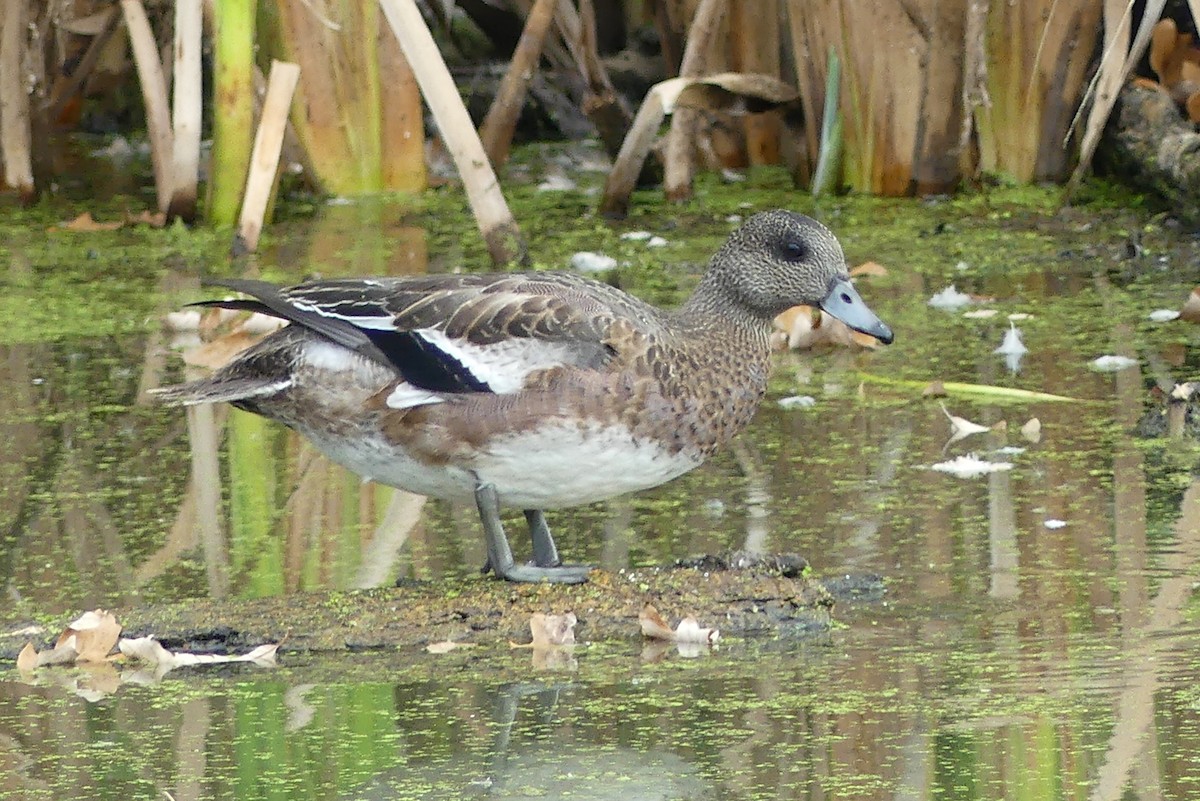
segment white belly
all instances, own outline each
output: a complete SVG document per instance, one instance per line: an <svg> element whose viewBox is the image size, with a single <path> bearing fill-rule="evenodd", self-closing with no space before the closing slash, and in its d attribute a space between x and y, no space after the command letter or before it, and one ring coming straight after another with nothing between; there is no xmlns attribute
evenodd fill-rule
<svg viewBox="0 0 1200 801"><path fill-rule="evenodd" d="M572 422L546 426L537 430L490 440L486 448L446 465L433 466L412 458L383 440L350 442L307 433L319 449L333 460L370 479L417 493L445 499L473 500L477 481L494 485L503 506L540 509L581 505L660 485L697 467L703 460L696 454L672 453L655 442L633 438L624 427L593 424L585 428Z"/></svg>

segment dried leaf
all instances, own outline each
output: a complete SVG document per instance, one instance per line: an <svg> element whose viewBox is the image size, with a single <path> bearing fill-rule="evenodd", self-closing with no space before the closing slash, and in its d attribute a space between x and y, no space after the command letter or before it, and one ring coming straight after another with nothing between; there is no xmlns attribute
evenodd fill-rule
<svg viewBox="0 0 1200 801"><path fill-rule="evenodd" d="M851 277L864 275L869 276L886 276L889 272L884 266L872 261L867 261L849 270Z"/></svg>
<svg viewBox="0 0 1200 801"><path fill-rule="evenodd" d="M459 642L447 640L428 644L425 649L429 654L445 654L457 649L474 647L474 643Z"/></svg>
<svg viewBox="0 0 1200 801"><path fill-rule="evenodd" d="M643 635L652 639L688 644L715 644L719 638L719 630L714 628L703 628L693 616L685 617L673 631L669 625L653 605L647 603L639 615L639 622Z"/></svg>
<svg viewBox="0 0 1200 801"><path fill-rule="evenodd" d="M193 348L184 352L183 357L186 364L215 370L225 365L236 355L256 343L262 337L239 330Z"/></svg>
<svg viewBox="0 0 1200 801"><path fill-rule="evenodd" d="M951 436L947 444L948 445L974 434L988 432L990 428L951 414L944 403L940 405L942 410L948 419L951 425Z"/></svg>
<svg viewBox="0 0 1200 801"><path fill-rule="evenodd" d="M529 621L533 648L536 649L575 644L574 629L577 620L576 616L571 612L561 615L551 615L540 613L532 614Z"/></svg>
<svg viewBox="0 0 1200 801"><path fill-rule="evenodd" d="M875 348L880 344L875 337L854 330L836 318L824 314L818 309L801 305L786 310L776 317L774 323L776 329L784 335L775 344L793 349L805 349L825 344L839 346L857 345L862 347Z"/></svg>
<svg viewBox="0 0 1200 801"><path fill-rule="evenodd" d="M157 672L161 674L178 667L237 662L250 662L262 666L274 666L276 659L276 653L280 643L272 643L261 645L242 655L208 654L198 654L186 652L172 652L164 648L155 638L149 636L138 638L122 638L118 644L121 653L130 658L139 660L157 668Z"/></svg>
<svg viewBox="0 0 1200 801"><path fill-rule="evenodd" d="M1021 427L1021 434L1024 439L1032 443L1038 443L1041 438L1041 424L1039 418L1032 418Z"/></svg>
<svg viewBox="0 0 1200 801"><path fill-rule="evenodd" d="M118 641L122 628L112 613L99 609L85 613L70 624L58 638L56 648L67 643L70 638L74 638L73 646L77 653L77 660L83 662L105 662Z"/></svg>
<svg viewBox="0 0 1200 801"><path fill-rule="evenodd" d="M933 380L922 391L922 396L927 397L946 397L947 393L944 385L941 380Z"/></svg>
<svg viewBox="0 0 1200 801"><path fill-rule="evenodd" d="M1189 295L1183 307L1181 308L1179 318L1185 321L1195 323L1200 323L1200 287L1196 287Z"/></svg>
<svg viewBox="0 0 1200 801"><path fill-rule="evenodd" d="M40 667L75 663L78 657L75 637L72 636L56 645L53 649L37 653L37 666Z"/></svg>
<svg viewBox="0 0 1200 801"><path fill-rule="evenodd" d="M697 619L690 616L681 621L674 632L676 641L682 643L715 644L719 638L719 630L714 628L707 628L701 627Z"/></svg>
<svg viewBox="0 0 1200 801"><path fill-rule="evenodd" d="M124 221L99 222L95 220L90 212L84 212L72 220L56 227L62 230L82 232L110 231L119 229L124 225Z"/></svg>
<svg viewBox="0 0 1200 801"><path fill-rule="evenodd" d="M647 604L639 614L639 622L643 635L649 638L670 641L674 641L674 632L666 621L653 605Z"/></svg>
<svg viewBox="0 0 1200 801"><path fill-rule="evenodd" d="M965 318L970 319L987 319L995 316L999 313L997 309L979 309L965 312L961 315Z"/></svg>
<svg viewBox="0 0 1200 801"><path fill-rule="evenodd" d="M27 642L18 655L16 661L16 666L19 671L24 672L31 672L38 667L38 653L32 643Z"/></svg>

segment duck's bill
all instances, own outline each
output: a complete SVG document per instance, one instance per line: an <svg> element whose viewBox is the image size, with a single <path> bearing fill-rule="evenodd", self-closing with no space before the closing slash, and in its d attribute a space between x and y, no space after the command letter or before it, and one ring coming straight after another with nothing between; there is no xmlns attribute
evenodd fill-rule
<svg viewBox="0 0 1200 801"><path fill-rule="evenodd" d="M892 331L866 304L848 279L842 279L834 282L825 298L820 303L821 310L838 319L854 330L873 336L885 344L892 343L894 336Z"/></svg>

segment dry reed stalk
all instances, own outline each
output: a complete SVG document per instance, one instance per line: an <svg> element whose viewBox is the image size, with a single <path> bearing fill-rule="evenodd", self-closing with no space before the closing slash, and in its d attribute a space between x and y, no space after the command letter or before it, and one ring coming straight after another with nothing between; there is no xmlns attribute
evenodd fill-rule
<svg viewBox="0 0 1200 801"><path fill-rule="evenodd" d="M1104 129L1112 112L1125 79L1141 58L1150 42L1154 25L1162 16L1166 0L1150 0L1145 5L1141 24L1131 47L1129 41L1133 0L1104 0L1104 50L1098 72L1088 92L1094 95L1081 143L1079 160L1068 183L1067 197L1077 189L1090 165ZM1189 0L1195 20L1197 1Z"/></svg>
<svg viewBox="0 0 1200 801"><path fill-rule="evenodd" d="M548 31L553 20L558 0L535 0L527 18L526 23L512 57L509 67L500 84L497 93L480 129L480 137L486 152L494 167L500 167L507 159L515 127L526 96L529 83L536 71Z"/></svg>
<svg viewBox="0 0 1200 801"><path fill-rule="evenodd" d="M617 93L599 56L596 39L595 11L592 0L580 0L576 37L580 59L579 67L586 83L583 112L596 128L607 153L615 159L632 124L633 116Z"/></svg>
<svg viewBox="0 0 1200 801"><path fill-rule="evenodd" d="M173 90L173 149L171 169L171 191L166 211L168 220L177 216L189 223L195 220L201 136L202 90L201 57L202 25L201 0L176 0L175 12Z"/></svg>
<svg viewBox="0 0 1200 801"><path fill-rule="evenodd" d="M779 0L732 0L730 7L730 23L732 50L732 69L737 72L767 75L774 78L780 77L779 39ZM742 121L745 137L745 149L749 165L778 164L781 158L782 115L778 110L759 113L747 114Z"/></svg>
<svg viewBox="0 0 1200 801"><path fill-rule="evenodd" d="M631 195L637 183L638 176L653 145L666 112L661 93L655 87L648 92L637 112L606 180L599 209L603 216L623 219L627 215Z"/></svg>
<svg viewBox="0 0 1200 801"><path fill-rule="evenodd" d="M884 0L871 4L844 4L835 0L809 3L790 2L792 40L804 37L808 49L806 60L797 55L798 78L807 116L816 112L818 100L824 97L823 53L833 46L843 64L844 177L852 189L888 195L949 191L958 181L957 145L961 115L961 59L964 18L962 6L929 0ZM814 158L815 118L808 116L806 138L809 159Z"/></svg>
<svg viewBox="0 0 1200 801"><path fill-rule="evenodd" d="M256 0L214 0L213 13L214 72L213 85L213 133L212 156L209 174L207 212L210 223L217 226L232 225L236 222L250 157L254 127L254 61Z"/></svg>
<svg viewBox="0 0 1200 801"><path fill-rule="evenodd" d="M270 199L275 189L279 170L280 155L292 100L300 75L300 67L292 63L273 61L268 79L268 86L255 139L238 227L238 240L233 247L236 253L256 251Z"/></svg>
<svg viewBox="0 0 1200 801"><path fill-rule="evenodd" d="M0 17L0 151L3 155L0 182L15 189L23 202L30 202L36 197L32 169L32 143L29 98L22 80L24 53L26 43L25 0L4 0Z"/></svg>
<svg viewBox="0 0 1200 801"><path fill-rule="evenodd" d="M165 78L155 39L143 6L140 0L121 0L121 7L125 18L143 97L159 211L165 212L168 207L173 187L172 168L173 139Z"/></svg>
<svg viewBox="0 0 1200 801"><path fill-rule="evenodd" d="M697 113L690 109L682 109L674 113L666 144L664 189L668 200L679 202L690 199L692 192L694 142L697 136L699 122ZM711 71L712 64L705 64L705 53L712 47L716 32L726 11L728 0L700 0L689 28L686 47L680 69L680 77L692 77L700 75L707 68Z"/></svg>
<svg viewBox="0 0 1200 801"><path fill-rule="evenodd" d="M422 191L428 186L424 147L425 139L421 95L414 74L397 41L385 25L380 25L377 34L377 47L381 85L381 180L384 190L414 193Z"/></svg>
<svg viewBox="0 0 1200 801"><path fill-rule="evenodd" d="M1069 170L1073 156L1063 143L1084 91L1087 71L1097 46L1101 7L1092 0L1031 0L1014 4L991 4L985 33L988 58L988 91L992 106L974 109L982 170L1008 175L1019 181L1062 180Z"/></svg>
<svg viewBox="0 0 1200 801"><path fill-rule="evenodd" d="M299 64L303 77L294 104L292 120L319 184L325 189L340 196L374 192L383 189L382 168L383 128L378 46L379 5L351 0L286 0L277 4L284 51L289 61Z"/></svg>
<svg viewBox="0 0 1200 801"><path fill-rule="evenodd" d="M494 264L527 259L527 253L518 228L500 190L498 181L450 74L414 0L380 0L384 13L410 64L427 103L457 167L478 225Z"/></svg>

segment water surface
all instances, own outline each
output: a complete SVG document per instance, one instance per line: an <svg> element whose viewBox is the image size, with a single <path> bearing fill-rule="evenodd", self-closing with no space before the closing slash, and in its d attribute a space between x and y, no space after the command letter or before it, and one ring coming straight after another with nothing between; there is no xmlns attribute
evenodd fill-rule
<svg viewBox="0 0 1200 801"><path fill-rule="evenodd" d="M1192 597L1200 548L1200 486L1188 411L1168 412L1163 393L1197 373L1191 326L1148 322L1149 310L1180 305L1200 277L1194 240L1127 212L1028 210L999 196L949 203L850 201L818 210L843 239L851 262L880 261L890 273L860 280L862 294L898 334L891 349L781 354L768 401L738 445L696 472L653 492L549 516L565 555L616 571L737 547L804 553L820 576L881 574L886 593L836 607L836 628L817 636L730 638L700 658L644 653L640 641L584 643L559 670L537 669L523 650L321 656L283 653L281 667L180 671L148 685L117 684L114 671L45 671L34 684L0 672L0 798L413 798L504 797L641 798L1185 799L1200 796L1199 639ZM256 263L227 265L213 241L178 231L71 235L28 223L10 231L0 339L0 561L6 626L58 623L95 606L355 588L473 573L485 556L474 511L360 482L280 427L226 408L185 413L145 403L145 390L190 374L174 347L188 336L163 328L164 315L199 297L202 271L295 280L311 275L399 274L483 266L483 250L463 217L371 203L325 207L281 224ZM612 225L588 217L589 199L526 197L538 266L561 267L575 249L603 250L627 262L615 278L655 302L677 302L742 209L746 194L702 185L700 208ZM920 388L932 379L1055 393L1080 402L1021 402L993 394L924 398ZM979 320L929 307L928 298L949 284L990 300L996 316ZM1014 466L976 479L957 479L929 467L967 453ZM1028 351L1015 374L995 352L1016 313ZM950 413L1005 428L950 444ZM672 242L658 251L617 235L646 226ZM1106 353L1138 360L1119 373L1097 373L1088 363ZM797 201L759 186L762 208ZM780 399L811 395L812 408L787 408ZM1020 432L1032 417L1041 423L1037 442Z"/></svg>

